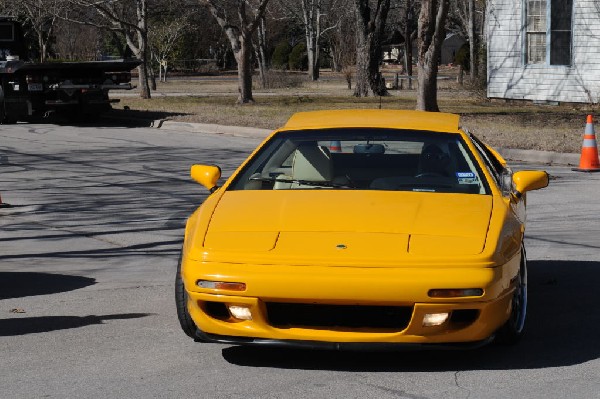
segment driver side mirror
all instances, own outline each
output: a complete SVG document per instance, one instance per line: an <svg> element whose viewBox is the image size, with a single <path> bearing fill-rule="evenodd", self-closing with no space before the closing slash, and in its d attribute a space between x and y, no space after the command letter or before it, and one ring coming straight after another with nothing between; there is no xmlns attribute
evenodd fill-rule
<svg viewBox="0 0 600 399"><path fill-rule="evenodd" d="M549 182L549 177L547 172L543 171L531 171L525 170L523 171L515 172L512 177L514 184L515 194L519 199L525 192L543 188L548 186Z"/></svg>
<svg viewBox="0 0 600 399"><path fill-rule="evenodd" d="M218 166L212 165L202 165L198 164L192 166L190 172L191 178L205 187L212 193L218 189L217 183L221 175L221 170Z"/></svg>

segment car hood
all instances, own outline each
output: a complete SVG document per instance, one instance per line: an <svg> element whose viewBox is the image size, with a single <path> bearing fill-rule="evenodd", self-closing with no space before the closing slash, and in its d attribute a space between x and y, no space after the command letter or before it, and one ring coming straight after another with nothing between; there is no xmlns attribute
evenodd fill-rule
<svg viewBox="0 0 600 399"><path fill-rule="evenodd" d="M427 254L436 256L481 254L484 246L492 209L492 197L487 195L381 191L307 190L249 191L229 191L224 193L215 209L202 245L207 250L238 252L268 252L298 259L325 258L371 259L390 260L413 254Z"/></svg>

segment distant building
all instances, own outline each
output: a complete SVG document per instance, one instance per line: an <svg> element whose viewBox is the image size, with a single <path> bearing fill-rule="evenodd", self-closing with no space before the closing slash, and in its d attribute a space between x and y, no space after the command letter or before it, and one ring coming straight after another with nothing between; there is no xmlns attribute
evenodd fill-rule
<svg viewBox="0 0 600 399"><path fill-rule="evenodd" d="M392 35L386 41L385 39L382 46L383 54L383 61L386 63L402 63L404 55L404 38L398 31L394 31ZM449 33L446 37L442 45L440 64L446 65L454 63L455 58L458 51L466 42L464 38L460 35L455 33ZM416 64L418 55L417 48L417 39L413 43L413 63Z"/></svg>
<svg viewBox="0 0 600 399"><path fill-rule="evenodd" d="M454 63L457 54L460 49L466 42L464 38L461 35L454 33L447 35L442 45L441 54L441 64L445 65Z"/></svg>
<svg viewBox="0 0 600 399"><path fill-rule="evenodd" d="M528 100L546 102L565 102L598 103L600 99L600 0L489 0L487 12L488 74L488 97L493 98Z"/></svg>

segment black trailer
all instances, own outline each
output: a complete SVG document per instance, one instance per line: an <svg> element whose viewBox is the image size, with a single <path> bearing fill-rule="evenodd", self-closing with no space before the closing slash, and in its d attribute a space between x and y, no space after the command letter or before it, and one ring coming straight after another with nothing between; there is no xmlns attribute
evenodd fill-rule
<svg viewBox="0 0 600 399"><path fill-rule="evenodd" d="M7 18L0 18L0 123L10 123L38 116L46 116L54 112L62 112L69 117L82 118L89 116L96 116L110 108L110 104L119 100L109 100L108 92L115 89L124 90L132 90L130 71L139 65L141 61L133 60L79 62L50 62L40 63L28 62L20 23Z"/></svg>

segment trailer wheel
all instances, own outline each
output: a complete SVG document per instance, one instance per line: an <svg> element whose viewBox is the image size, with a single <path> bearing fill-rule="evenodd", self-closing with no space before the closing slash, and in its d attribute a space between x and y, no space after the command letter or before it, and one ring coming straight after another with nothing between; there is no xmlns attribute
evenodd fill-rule
<svg viewBox="0 0 600 399"><path fill-rule="evenodd" d="M6 115L6 109L5 107L4 92L3 88L0 84L0 124L12 124L16 123L16 119L15 118L11 118Z"/></svg>
<svg viewBox="0 0 600 399"><path fill-rule="evenodd" d="M5 111L4 92L2 86L0 86L0 124L4 124L5 116Z"/></svg>

